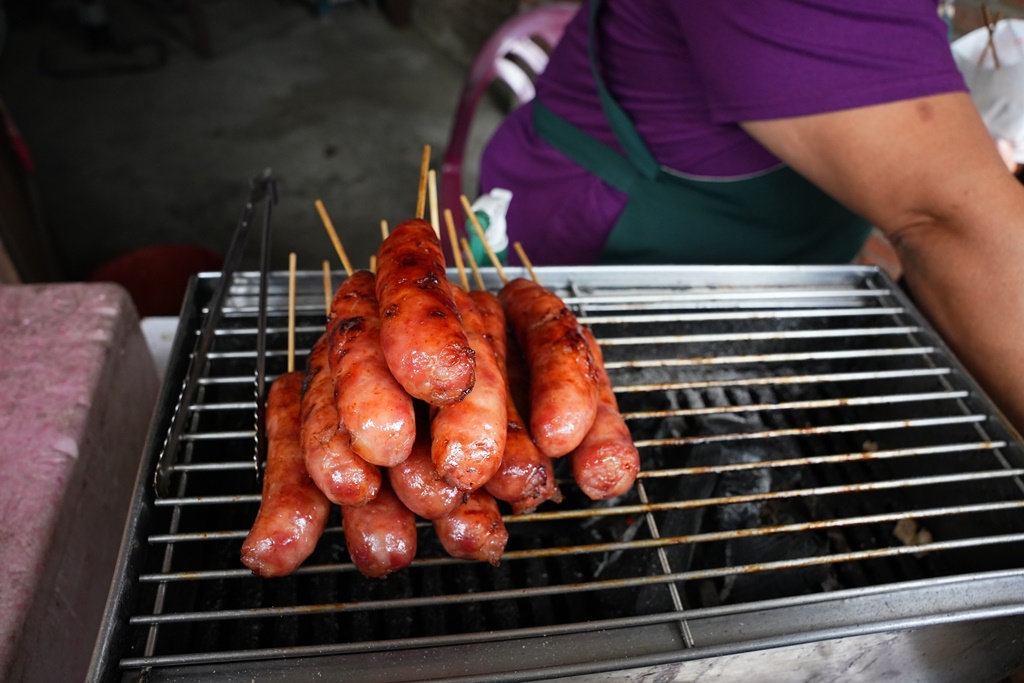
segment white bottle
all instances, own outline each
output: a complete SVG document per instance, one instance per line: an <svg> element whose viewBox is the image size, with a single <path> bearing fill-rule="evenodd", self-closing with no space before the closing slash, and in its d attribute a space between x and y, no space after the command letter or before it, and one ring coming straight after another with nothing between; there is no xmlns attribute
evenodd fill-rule
<svg viewBox="0 0 1024 683"><path fill-rule="evenodd" d="M501 188L494 188L488 193L477 198L471 207L485 233L487 244L496 255L501 263L505 265L508 245L507 227L506 218L509 205L512 199L511 191ZM474 257L480 265L486 265L490 263L489 258L474 229L467 221L467 231L470 236L470 247Z"/></svg>

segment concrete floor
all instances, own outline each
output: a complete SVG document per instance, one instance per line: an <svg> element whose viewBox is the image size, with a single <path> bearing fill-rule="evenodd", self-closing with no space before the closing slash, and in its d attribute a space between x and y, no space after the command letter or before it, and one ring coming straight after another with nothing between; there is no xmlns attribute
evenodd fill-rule
<svg viewBox="0 0 1024 683"><path fill-rule="evenodd" d="M414 26L396 28L376 5L360 2L337 3L326 18L318 17L307 3L269 0L220 0L204 3L216 56L204 61L194 50L185 18L142 9L145 3L109 2L114 28L125 36L158 38L167 49L166 65L146 73L65 79L45 75L37 64L40 55L69 64L91 65L112 58L83 49L80 35L59 33L53 15L47 21L12 27L0 65L0 95L25 138L36 163L35 180L64 279L84 279L102 262L139 247L169 243L193 244L223 253L241 211L250 177L269 167L279 181L280 201L275 210L271 267L287 268L287 252L297 251L299 268L318 269L324 257L340 267L313 205L315 198L323 199L353 264L364 267L380 242L379 221L386 218L392 225L414 214L421 152L425 143L433 147L432 164L439 167L465 68L428 41ZM480 147L501 116L494 104L484 105L474 129L468 159L478 159ZM242 267L258 268L258 238L251 237ZM476 172L469 166L466 187L473 187Z"/></svg>

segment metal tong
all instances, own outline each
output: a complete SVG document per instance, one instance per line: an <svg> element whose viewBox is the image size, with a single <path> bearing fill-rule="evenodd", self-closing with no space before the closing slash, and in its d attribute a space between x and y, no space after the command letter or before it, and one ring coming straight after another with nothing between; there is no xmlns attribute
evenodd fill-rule
<svg viewBox="0 0 1024 683"><path fill-rule="evenodd" d="M228 248L223 267L207 309L207 314L190 356L188 369L157 464L153 482L158 497L166 497L173 468L178 460L181 438L195 398L200 378L204 371L232 278L241 262L250 227L260 203L264 205L261 246L261 257L255 388L255 432L254 467L259 478L266 451L264 391L265 393L265 345L267 284L270 250L270 229L272 208L278 198L276 182L269 168L250 180L248 195Z"/></svg>

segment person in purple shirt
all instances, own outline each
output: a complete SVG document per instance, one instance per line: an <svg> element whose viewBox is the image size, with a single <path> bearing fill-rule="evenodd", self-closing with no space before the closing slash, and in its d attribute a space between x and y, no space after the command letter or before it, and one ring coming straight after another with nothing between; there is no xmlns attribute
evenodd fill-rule
<svg viewBox="0 0 1024 683"><path fill-rule="evenodd" d="M481 164L481 192L501 187L513 192L506 219L509 240L519 241L537 264L645 263L845 263L857 254L873 225L882 230L898 251L907 285L928 316L1017 426L1024 429L1024 260L1024 188L1005 168L956 68L935 0L774 0L767 2L672 0L590 0L572 20L538 82L536 100L510 114L488 143Z"/></svg>

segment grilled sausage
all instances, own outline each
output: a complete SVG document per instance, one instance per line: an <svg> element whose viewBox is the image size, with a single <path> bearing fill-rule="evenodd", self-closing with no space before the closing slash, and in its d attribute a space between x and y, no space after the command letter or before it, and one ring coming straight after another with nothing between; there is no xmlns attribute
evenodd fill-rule
<svg viewBox="0 0 1024 683"><path fill-rule="evenodd" d="M515 422L510 419L508 426L508 434L501 467L485 486L486 490L496 498L510 503L514 514L522 514L532 512L542 503L549 500L558 503L562 501L562 495L557 485L551 459L540 453L522 422Z"/></svg>
<svg viewBox="0 0 1024 683"><path fill-rule="evenodd" d="M583 331L595 359L599 380L599 401L597 415L591 428L580 445L568 456L574 479L582 491L593 500L606 500L623 494L632 486L640 470L640 457L627 426L620 413L610 380L604 366L600 348L589 329Z"/></svg>
<svg viewBox="0 0 1024 683"><path fill-rule="evenodd" d="M417 533L415 517L401 502L386 482L375 499L362 507L342 507L343 530L349 555L360 572L371 578L379 578L406 567L414 560L417 547Z"/></svg>
<svg viewBox="0 0 1024 683"><path fill-rule="evenodd" d="M524 356L514 333L506 333L506 354L505 367L510 396L525 424L529 425L530 415L529 392L529 373Z"/></svg>
<svg viewBox="0 0 1024 683"><path fill-rule="evenodd" d="M453 288L453 294L464 324L467 337L476 359L476 380L472 391L461 401L435 410L431 420L432 458L436 469L443 479L463 491L476 490L485 484L499 468L506 443L507 429L506 387L491 345L484 335L486 331L479 312L469 295L459 288Z"/></svg>
<svg viewBox="0 0 1024 683"><path fill-rule="evenodd" d="M575 317L558 296L530 280L516 279L504 286L499 295L511 327L527 360L530 380L530 432L542 453L553 458L563 456L578 446L593 423L597 410L597 379L594 360L582 333L582 329Z"/></svg>
<svg viewBox="0 0 1024 683"><path fill-rule="evenodd" d="M398 224L382 244L377 255L376 291L381 319L381 348L393 375L409 394L434 406L445 406L459 401L473 388L475 375L474 353L467 340L445 271L444 258L439 241L430 225L422 220L415 219Z"/></svg>
<svg viewBox="0 0 1024 683"><path fill-rule="evenodd" d="M473 492L466 502L456 507L446 516L434 521L435 532L448 554L455 558L471 560L486 561L495 566L498 565L509 537L495 500L491 495L482 490Z"/></svg>
<svg viewBox="0 0 1024 683"><path fill-rule="evenodd" d="M290 574L312 553L325 527L331 504L306 473L300 441L300 400L304 374L297 371L280 376L271 386L267 400L267 423L268 451L260 508L252 528L242 546L241 561L256 574L263 577L277 577Z"/></svg>
<svg viewBox="0 0 1024 683"><path fill-rule="evenodd" d="M363 505L377 495L382 479L380 468L359 457L350 447L348 435L340 423L335 403L334 380L328 362L329 331L316 342L308 359L301 403L301 439L306 470L315 483L331 502L341 505Z"/></svg>
<svg viewBox="0 0 1024 683"><path fill-rule="evenodd" d="M480 314L506 387L507 421L507 436L501 466L491 479L484 486L493 497L510 503L515 514L531 512L542 503L548 500L561 503L562 497L555 480L552 460L537 449L515 404L507 370L507 340L505 315L497 298L488 291L477 290L469 293Z"/></svg>
<svg viewBox="0 0 1024 683"><path fill-rule="evenodd" d="M454 486L445 482L438 473L431 457L431 442L429 428L419 430L411 455L404 461L388 469L388 479L396 495L415 514L426 519L433 520L445 515L462 502L466 494Z"/></svg>
<svg viewBox="0 0 1024 683"><path fill-rule="evenodd" d="M409 456L415 436L415 419L412 399L392 374L385 360L380 341L381 328L375 290L375 276L367 271L357 271L339 286L332 302L330 319L333 324L331 336L329 358L337 401L338 417L350 436L352 450L367 462L386 467L399 463Z"/></svg>

